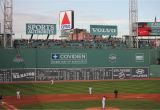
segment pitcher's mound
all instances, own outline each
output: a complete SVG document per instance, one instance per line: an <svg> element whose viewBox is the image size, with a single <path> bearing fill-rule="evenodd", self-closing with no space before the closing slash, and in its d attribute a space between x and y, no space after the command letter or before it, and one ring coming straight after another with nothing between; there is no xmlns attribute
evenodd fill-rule
<svg viewBox="0 0 160 110"><path fill-rule="evenodd" d="M121 110L119 108L109 107L108 107L105 109L103 109L99 107L100 108L87 108L84 110Z"/></svg>

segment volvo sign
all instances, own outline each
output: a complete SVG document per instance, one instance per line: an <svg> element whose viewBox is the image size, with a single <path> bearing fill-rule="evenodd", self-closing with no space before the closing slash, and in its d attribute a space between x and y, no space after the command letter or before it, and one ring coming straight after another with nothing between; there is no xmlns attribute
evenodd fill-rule
<svg viewBox="0 0 160 110"><path fill-rule="evenodd" d="M116 36L118 32L117 33L118 29L117 31L117 26L109 25L90 25L90 31L91 35L109 35Z"/></svg>

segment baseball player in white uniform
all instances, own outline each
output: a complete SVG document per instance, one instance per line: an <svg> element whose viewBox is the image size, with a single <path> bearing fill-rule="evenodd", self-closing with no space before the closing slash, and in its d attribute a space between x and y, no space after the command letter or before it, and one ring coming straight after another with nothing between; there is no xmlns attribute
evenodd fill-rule
<svg viewBox="0 0 160 110"><path fill-rule="evenodd" d="M18 91L16 92L17 98L18 99L22 98L20 96L20 91Z"/></svg>
<svg viewBox="0 0 160 110"><path fill-rule="evenodd" d="M105 109L106 105L106 98L107 97L103 96L102 101L102 109Z"/></svg>
<svg viewBox="0 0 160 110"><path fill-rule="evenodd" d="M52 86L54 84L54 80L52 78L51 83Z"/></svg>
<svg viewBox="0 0 160 110"><path fill-rule="evenodd" d="M89 93L91 96L92 92L92 87L89 87Z"/></svg>

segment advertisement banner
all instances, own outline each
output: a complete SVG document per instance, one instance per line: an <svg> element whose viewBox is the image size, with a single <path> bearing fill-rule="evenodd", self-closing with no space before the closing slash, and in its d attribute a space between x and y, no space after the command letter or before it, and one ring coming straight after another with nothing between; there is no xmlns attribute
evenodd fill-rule
<svg viewBox="0 0 160 110"><path fill-rule="evenodd" d="M26 34L30 34L45 35L49 35L47 34L51 35L55 35L56 33L56 24L26 24Z"/></svg>
<svg viewBox="0 0 160 110"><path fill-rule="evenodd" d="M91 35L108 35L115 36L119 33L118 32L117 26L109 25L90 25L90 31Z"/></svg>
<svg viewBox="0 0 160 110"><path fill-rule="evenodd" d="M13 69L12 72L12 81L34 81L35 79L36 72L35 74L35 69Z"/></svg>
<svg viewBox="0 0 160 110"><path fill-rule="evenodd" d="M3 69L1 69L0 72L0 82L10 82L11 80L11 70Z"/></svg>
<svg viewBox="0 0 160 110"><path fill-rule="evenodd" d="M131 74L132 70L131 68L113 68L113 79L130 79L131 78Z"/></svg>
<svg viewBox="0 0 160 110"><path fill-rule="evenodd" d="M87 64L87 53L51 53L51 64Z"/></svg>
<svg viewBox="0 0 160 110"><path fill-rule="evenodd" d="M111 54L113 53L109 54L108 59L109 62L112 63L116 63L117 61L117 55L115 54Z"/></svg>
<svg viewBox="0 0 160 110"><path fill-rule="evenodd" d="M139 22L138 25L138 36L160 36L160 22Z"/></svg>
<svg viewBox="0 0 160 110"><path fill-rule="evenodd" d="M66 11L61 11L60 14L60 30L67 30L75 28L74 27L74 11L70 10Z"/></svg>
<svg viewBox="0 0 160 110"><path fill-rule="evenodd" d="M132 78L148 78L149 76L149 72L148 68L133 68L132 71Z"/></svg>
<svg viewBox="0 0 160 110"><path fill-rule="evenodd" d="M144 57L145 59L144 54L144 53L135 53L135 62L144 62Z"/></svg>

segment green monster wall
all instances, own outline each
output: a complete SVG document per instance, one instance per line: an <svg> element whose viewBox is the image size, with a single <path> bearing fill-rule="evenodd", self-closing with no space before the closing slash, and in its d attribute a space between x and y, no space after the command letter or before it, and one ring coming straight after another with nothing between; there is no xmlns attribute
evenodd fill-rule
<svg viewBox="0 0 160 110"><path fill-rule="evenodd" d="M148 67L156 63L156 59L159 58L159 51L154 49L81 49L61 48L54 49L48 48L25 48L23 49L0 49L0 67L1 69L14 68L77 68L98 67ZM56 55L63 55L75 55L80 54L80 56L84 55L85 58L70 58L68 59L65 57L62 62L59 62L61 60L57 59L55 60L53 56ZM85 60L85 62L77 63L72 63L70 60L75 61L80 61ZM69 63L66 63L66 61L70 61ZM58 61L58 63L53 62Z"/></svg>

